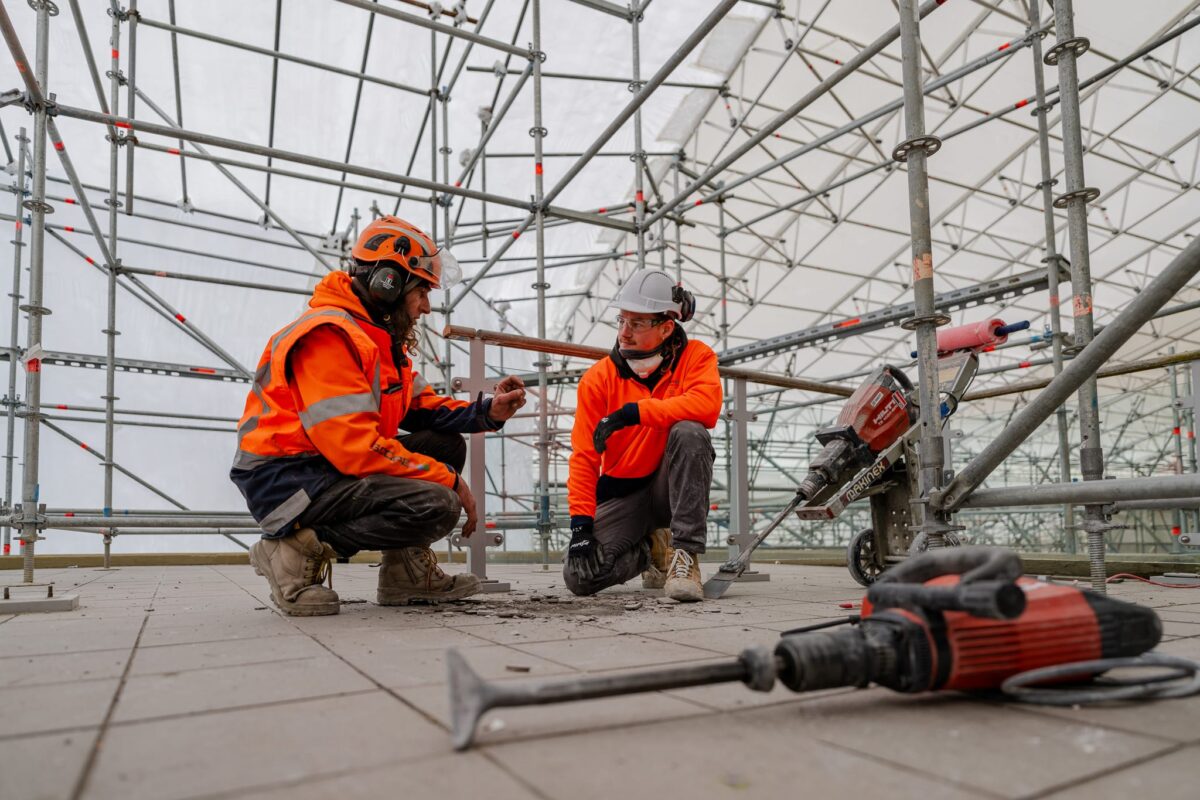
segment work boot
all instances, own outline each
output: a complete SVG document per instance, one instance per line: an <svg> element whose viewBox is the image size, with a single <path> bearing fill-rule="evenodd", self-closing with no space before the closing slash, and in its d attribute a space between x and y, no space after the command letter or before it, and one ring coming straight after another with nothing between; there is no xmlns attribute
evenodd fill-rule
<svg viewBox="0 0 1200 800"><path fill-rule="evenodd" d="M691 602L703 600L703 592L697 556L689 552L681 549L672 549L664 588L667 596L681 602Z"/></svg>
<svg viewBox="0 0 1200 800"><path fill-rule="evenodd" d="M258 575L265 577L270 585L272 600L285 614L295 616L317 616L338 614L340 608L338 595L331 589L331 560L337 556L331 546L319 540L314 529L304 528L282 538L261 539L251 546L249 553L250 564ZM330 588L322 585L327 577L330 582Z"/></svg>
<svg viewBox="0 0 1200 800"><path fill-rule="evenodd" d="M461 599L479 593L481 585L479 578L471 574L446 575L439 566L434 552L429 547L409 547L400 549L383 551L379 573L377 600L378 605L406 605L414 601L438 602Z"/></svg>
<svg viewBox="0 0 1200 800"><path fill-rule="evenodd" d="M671 533L669 529L660 528L652 531L649 537L650 541L650 564L647 570L641 574L643 589L664 589L671 558Z"/></svg>

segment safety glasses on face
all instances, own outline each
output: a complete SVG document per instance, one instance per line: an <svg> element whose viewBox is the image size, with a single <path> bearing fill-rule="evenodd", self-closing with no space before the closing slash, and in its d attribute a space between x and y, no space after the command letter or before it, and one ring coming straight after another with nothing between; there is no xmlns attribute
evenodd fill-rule
<svg viewBox="0 0 1200 800"><path fill-rule="evenodd" d="M630 318L619 315L614 319L618 330L625 326L635 333L642 333L667 321L661 318Z"/></svg>

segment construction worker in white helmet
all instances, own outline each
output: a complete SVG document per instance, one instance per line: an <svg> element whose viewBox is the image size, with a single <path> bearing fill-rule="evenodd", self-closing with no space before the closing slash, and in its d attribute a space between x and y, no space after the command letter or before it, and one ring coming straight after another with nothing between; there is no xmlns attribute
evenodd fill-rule
<svg viewBox="0 0 1200 800"><path fill-rule="evenodd" d="M705 551L707 516L714 458L709 430L716 426L723 402L716 355L708 345L687 338L682 325L694 316L695 299L664 272L644 268L628 278L611 304L618 333L612 352L588 370L579 382L568 479L571 537L564 564L565 585L576 595L588 595L641 575L644 588L659 589L678 601L700 601L703 597L698 559Z"/></svg>

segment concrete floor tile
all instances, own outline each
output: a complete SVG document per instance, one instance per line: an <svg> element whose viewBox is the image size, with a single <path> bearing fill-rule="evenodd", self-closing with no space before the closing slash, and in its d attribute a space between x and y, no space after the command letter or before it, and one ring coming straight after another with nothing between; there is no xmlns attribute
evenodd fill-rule
<svg viewBox="0 0 1200 800"><path fill-rule="evenodd" d="M475 637L498 644L517 644L610 636L617 635L614 631L604 629L594 624L577 622L514 619L499 620L492 618L485 623L469 625L460 629ZM451 623L448 627L458 629L457 623Z"/></svg>
<svg viewBox="0 0 1200 800"><path fill-rule="evenodd" d="M238 611L153 613L150 617L141 641L142 646L195 643L234 639L256 639L265 637L296 634L296 629L286 618L269 610L246 610Z"/></svg>
<svg viewBox="0 0 1200 800"><path fill-rule="evenodd" d="M201 669L172 673L132 676L128 679L114 714L114 721L119 722L271 703L372 690L376 687L352 668L333 656Z"/></svg>
<svg viewBox="0 0 1200 800"><path fill-rule="evenodd" d="M447 733L385 692L313 700L116 726L106 731L102 753L83 797L91 799L166 800L273 787L283 783L304 783L311 779L344 771L409 763L425 764L428 757L451 752Z"/></svg>
<svg viewBox="0 0 1200 800"><path fill-rule="evenodd" d="M813 699L809 702L770 707L743 713L743 719L784 736L805 735L894 764L907 764L953 783L1014 797L1032 794L1126 764L1132 764L1169 747L1171 743L1076 720L1060 719L1038 714L1014 715L1011 708L955 694L903 695L879 688Z"/></svg>
<svg viewBox="0 0 1200 800"><path fill-rule="evenodd" d="M525 777L547 796L577 800L611 800L616 797L703 798L733 796L751 798L819 797L844 798L877 796L885 788L889 800L980 797L971 791L858 755L849 749L832 747L807 736L781 735L779 731L740 721L740 715L713 715L677 723L660 723L487 746L487 750L509 768ZM605 766L593 769L580 769L580 753L595 754Z"/></svg>
<svg viewBox="0 0 1200 800"><path fill-rule="evenodd" d="M42 615L17 618L5 624L0 639L0 657L132 648L142 624L143 615L104 620L81 618L70 619L46 618Z"/></svg>
<svg viewBox="0 0 1200 800"><path fill-rule="evenodd" d="M1157 800L1193 800L1198 792L1195 778L1197 765L1200 760L1200 747L1190 747L1149 759L1113 774L1065 787L1061 790L1044 796L1048 800L1094 800L1098 798L1153 798Z"/></svg>
<svg viewBox="0 0 1200 800"><path fill-rule="evenodd" d="M140 647L130 671L130 675L142 675L277 661L328 656L329 651L306 635L298 634L270 637L266 640L248 639L223 640L190 644L153 646Z"/></svg>
<svg viewBox="0 0 1200 800"><path fill-rule="evenodd" d="M644 634L645 638L682 644L712 652L736 655L747 647L754 645L763 645L772 646L778 637L767 631L745 625L727 625L719 627L709 627L679 631L668 631Z"/></svg>
<svg viewBox="0 0 1200 800"><path fill-rule="evenodd" d="M570 666L574 669L586 671L598 671L702 659L713 653L673 643L657 641L634 635L514 645L514 649Z"/></svg>
<svg viewBox="0 0 1200 800"><path fill-rule="evenodd" d="M388 797L429 798L458 798L477 797L492 800L532 800L539 796L501 768L483 756L475 753L463 753L439 758L425 759L418 763L363 770L328 778L312 780L238 795L238 800L327 800L332 797L341 800L377 800Z"/></svg>
<svg viewBox="0 0 1200 800"><path fill-rule="evenodd" d="M131 654L131 649L118 649L44 655L19 656L0 658L0 688L26 686L120 677Z"/></svg>
<svg viewBox="0 0 1200 800"><path fill-rule="evenodd" d="M486 713L477 727L476 743L487 744L572 733L588 733L607 728L621 727L650 721L677 720L710 714L710 709L664 693L644 693L570 703L538 706L498 708ZM398 690L402 697L450 728L449 696L445 686ZM521 676L509 673L506 679L494 681L501 684L522 682Z"/></svg>
<svg viewBox="0 0 1200 800"><path fill-rule="evenodd" d="M2 745L4 755L3 766L0 770L0 797L16 800L57 800L70 796L95 739L96 728L59 733L24 737L4 741Z"/></svg>
<svg viewBox="0 0 1200 800"><path fill-rule="evenodd" d="M343 648L338 648L339 654L381 684L390 688L401 689L422 686L440 686L446 683L445 650L435 649L408 651L402 648L366 650L358 652L348 652ZM506 646L486 645L459 650L475 670L486 679L510 678L514 675L532 677L562 674L574 672L570 667L528 654Z"/></svg>
<svg viewBox="0 0 1200 800"><path fill-rule="evenodd" d="M0 740L7 740L24 735L101 725L120 681L116 679L101 679L46 685L24 686L0 689L0 709L4 723L0 728Z"/></svg>
<svg viewBox="0 0 1200 800"><path fill-rule="evenodd" d="M452 647L467 648L487 644L488 641L459 630L439 626L409 629L405 628L386 628L380 629L361 627L348 631L331 630L311 634L315 639L345 654L384 649L391 651L405 652Z"/></svg>

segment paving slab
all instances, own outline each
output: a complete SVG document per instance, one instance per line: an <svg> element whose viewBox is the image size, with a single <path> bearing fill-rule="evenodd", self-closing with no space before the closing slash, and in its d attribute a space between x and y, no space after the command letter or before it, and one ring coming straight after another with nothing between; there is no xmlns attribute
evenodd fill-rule
<svg viewBox="0 0 1200 800"><path fill-rule="evenodd" d="M0 659L0 688L49 684L106 678L119 678L123 672L132 652L129 648L43 655L12 656Z"/></svg>
<svg viewBox="0 0 1200 800"><path fill-rule="evenodd" d="M145 675L155 673L176 673L191 670L328 656L330 652L309 636L298 634L274 636L266 643L257 639L236 639L174 645L142 646L130 670L130 675Z"/></svg>
<svg viewBox="0 0 1200 800"><path fill-rule="evenodd" d="M495 744L483 748L506 766L526 778L546 796L576 800L610 800L621 797L676 798L743 797L747 798L824 797L873 797L885 792L889 800L933 800L981 797L980 793L862 755L851 749L832 746L818 740L744 721L737 715L729 714L629 726L573 735L561 735L520 742ZM583 752L597 758L598 768L579 768Z"/></svg>
<svg viewBox="0 0 1200 800"><path fill-rule="evenodd" d="M276 703L374 690L377 686L340 659L332 656L217 667L129 677L123 690L113 718L116 722L210 711L246 706Z"/></svg>
<svg viewBox="0 0 1200 800"><path fill-rule="evenodd" d="M1134 734L1077 719L1026 713L954 693L930 695L901 695L879 687L816 699L805 703L776 706L744 712L744 719L783 736L804 735L898 765L911 765L954 784L1013 798L1026 796L1149 757L1175 746L1167 740Z"/></svg>
<svg viewBox="0 0 1200 800"><path fill-rule="evenodd" d="M16 800L53 800L70 797L97 735L96 728L51 734L25 736L0 742L4 754L3 765L0 769L0 797Z"/></svg>
<svg viewBox="0 0 1200 800"><path fill-rule="evenodd" d="M328 778L306 780L263 790L237 794L238 800L327 800L332 797L341 800L378 800L391 797L422 798L486 798L490 800L540 800L541 796L487 757L472 752L423 760L413 763L359 770Z"/></svg>
<svg viewBox="0 0 1200 800"><path fill-rule="evenodd" d="M0 727L0 741L8 741L23 735L80 728L99 725L106 715L119 682L113 678L54 684L15 687L0 689L0 707L3 723Z"/></svg>
<svg viewBox="0 0 1200 800"><path fill-rule="evenodd" d="M1193 800L1200 791L1197 786L1197 766L1200 762L1200 747L1188 747L1161 755L1116 772L1099 776L1086 782L1078 782L1043 797L1055 800L1095 800L1099 798L1152 798L1156 800Z"/></svg>
<svg viewBox="0 0 1200 800"><path fill-rule="evenodd" d="M102 756L88 782L85 799L166 800L270 788L281 783L297 783L350 770L416 762L449 749L442 730L392 696L379 691L352 696L307 700L273 706L268 714L258 707L113 726L104 735Z"/></svg>

